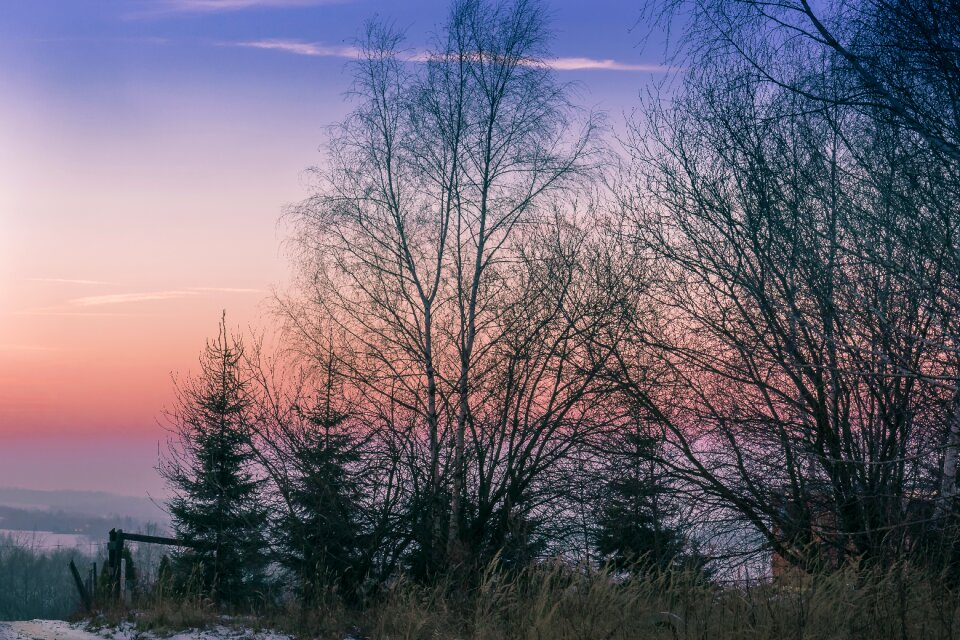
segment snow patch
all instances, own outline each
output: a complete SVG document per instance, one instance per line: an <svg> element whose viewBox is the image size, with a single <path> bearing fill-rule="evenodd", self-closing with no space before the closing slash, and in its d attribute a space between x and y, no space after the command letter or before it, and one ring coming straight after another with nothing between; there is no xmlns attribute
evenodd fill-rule
<svg viewBox="0 0 960 640"><path fill-rule="evenodd" d="M125 622L113 627L96 627L87 622L72 623L54 620L34 620L21 622L0 622L0 640L294 640L291 636L281 633L220 625L206 629L191 629L168 635L159 635L153 632L138 631L133 623ZM352 636L347 636L343 640L356 640Z"/></svg>
<svg viewBox="0 0 960 640"><path fill-rule="evenodd" d="M161 635L148 631L138 631L133 623L125 622L116 627L104 627L93 630L97 639L112 640L293 640L289 635L266 631L257 631L247 628L238 628L219 625L206 629L191 629L168 635Z"/></svg>

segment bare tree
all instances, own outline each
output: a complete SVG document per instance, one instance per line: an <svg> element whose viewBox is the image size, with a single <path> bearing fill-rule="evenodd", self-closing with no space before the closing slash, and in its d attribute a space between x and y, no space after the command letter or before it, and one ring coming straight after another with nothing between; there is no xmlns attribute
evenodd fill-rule
<svg viewBox="0 0 960 640"><path fill-rule="evenodd" d="M887 123L916 133L943 161L960 162L960 8L954 0L861 0L843 3L812 3L807 0L790 0L774 3L752 0L726 0L719 2L670 0L647 3L647 17L669 19L681 14L689 19L685 50L689 53L731 56L748 63L751 71L767 82L799 94L822 107L839 105L870 112L873 117L882 116ZM817 84L799 70L797 62L828 65L841 82L826 86Z"/></svg>
<svg viewBox="0 0 960 640"><path fill-rule="evenodd" d="M866 245L859 247L881 268L909 282L914 291L925 298L926 311L937 326L938 359L949 368L936 383L959 389L956 363L957 273L957 203L960 141L960 7L954 2L864 0L850 3L820 4L800 0L778 3L732 0L721 2L682 2L650 3L647 8L660 16L691 12L693 17L686 42L694 58L706 54L745 62L744 72L772 88L793 93L805 100L802 108L843 114L843 125L836 127L861 166L894 161L901 163L899 175L885 187L891 199L917 203L911 218L900 218L898 244L928 258L903 264L889 261L882 248ZM956 476L960 441L960 414L951 409L941 435L941 462L938 515L948 514L957 494ZM868 157L857 150L855 127L879 129L898 139L896 155ZM830 80L809 72L812 68L826 69ZM913 375L924 376L929 372L913 371ZM954 391L955 406L960 392Z"/></svg>
<svg viewBox="0 0 960 640"><path fill-rule="evenodd" d="M846 554L874 556L904 541L903 528L916 514L908 511L905 498L930 486L924 460L935 448L935 432L944 404L941 366L931 345L939 339L927 302L904 272L920 273L929 267L928 246L901 242L900 233L909 220L928 215L926 198L912 198L911 176L925 156L895 131L868 126L837 106L822 108L801 92L774 85L755 73L752 61L721 60L690 72L685 94L668 107L653 106L635 133L633 152L641 179L624 204L636 226L636 252L652 260L659 274L642 299L663 318L638 326L632 338L621 342L624 390L665 426L675 454L663 462L706 494L735 508L781 554L799 559L798 550L815 543L826 543L837 562ZM656 362L667 389L646 387L633 359L638 349ZM824 85L835 78L813 68L806 83Z"/></svg>
<svg viewBox="0 0 960 640"><path fill-rule="evenodd" d="M574 127L574 110L544 62L546 30L543 7L527 0L501 4L464 0L454 4L445 30L427 54L403 52L399 35L381 25L370 25L362 44L363 58L357 64L354 91L359 106L333 133L329 170L317 170L317 194L295 209L297 261L302 275L297 293L280 304L291 328L303 341L316 343L332 326L346 346L338 357L395 452L407 456L411 499L426 516L414 536L428 567L438 567L443 559L434 553L446 544L445 559L461 562L470 433L477 428L476 397L486 397L502 360L507 331L503 316L516 304L508 273L522 256L526 230L552 223L552 201L588 169L597 122L590 116L581 130Z"/></svg>

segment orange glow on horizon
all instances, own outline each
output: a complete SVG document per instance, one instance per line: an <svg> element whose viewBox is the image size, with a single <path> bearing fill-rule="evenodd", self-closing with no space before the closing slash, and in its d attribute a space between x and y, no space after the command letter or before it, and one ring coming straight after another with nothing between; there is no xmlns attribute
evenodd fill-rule
<svg viewBox="0 0 960 640"><path fill-rule="evenodd" d="M116 434L154 436L158 433L157 419L171 400L173 388L172 373L183 375L196 370L197 358L204 345L204 338L199 336L198 324L208 324L207 335L214 333L220 310L216 300L207 299L176 305L188 307L165 313L110 317L78 317L67 322L57 316L32 318L23 346L1 345L0 351L0 437L52 434L75 435L105 435ZM249 293L250 300L219 301L226 305L229 325L240 328L257 321L260 297ZM138 305L160 304L144 302Z"/></svg>

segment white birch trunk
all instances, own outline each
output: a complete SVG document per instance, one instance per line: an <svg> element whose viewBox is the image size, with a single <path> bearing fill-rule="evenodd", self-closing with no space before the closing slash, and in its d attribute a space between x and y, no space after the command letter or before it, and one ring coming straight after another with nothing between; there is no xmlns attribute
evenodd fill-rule
<svg viewBox="0 0 960 640"><path fill-rule="evenodd" d="M944 457L940 493L936 509L936 518L943 517L949 511L958 491L957 482L958 461L960 461L960 388L955 393L950 418L950 422L944 450Z"/></svg>

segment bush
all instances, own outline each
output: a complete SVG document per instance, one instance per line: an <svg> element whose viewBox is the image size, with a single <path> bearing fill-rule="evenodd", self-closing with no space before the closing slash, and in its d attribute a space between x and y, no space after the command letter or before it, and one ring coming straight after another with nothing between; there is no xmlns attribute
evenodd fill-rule
<svg viewBox="0 0 960 640"><path fill-rule="evenodd" d="M93 561L75 549L47 550L26 539L20 539L4 534L0 539L0 620L21 620L39 618L65 618L74 612L79 605L79 596L68 568L71 558L81 568Z"/></svg>

